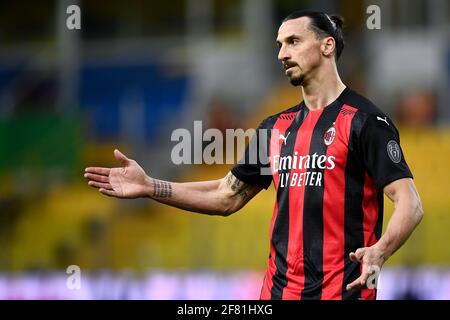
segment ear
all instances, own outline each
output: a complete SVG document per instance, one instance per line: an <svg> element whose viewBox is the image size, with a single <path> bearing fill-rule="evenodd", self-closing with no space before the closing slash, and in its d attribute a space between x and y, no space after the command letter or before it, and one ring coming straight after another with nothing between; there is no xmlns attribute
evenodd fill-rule
<svg viewBox="0 0 450 320"><path fill-rule="evenodd" d="M332 56L336 46L335 41L333 37L326 37L322 40L321 47L321 51L323 55L327 57L331 57Z"/></svg>

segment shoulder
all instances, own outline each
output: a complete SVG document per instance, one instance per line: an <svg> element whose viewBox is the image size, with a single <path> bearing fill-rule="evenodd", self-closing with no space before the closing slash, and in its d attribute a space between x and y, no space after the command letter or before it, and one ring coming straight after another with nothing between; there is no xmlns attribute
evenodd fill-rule
<svg viewBox="0 0 450 320"><path fill-rule="evenodd" d="M361 116L365 117L377 115L380 116L386 116L386 114L376 105L371 100L364 96L351 89L349 89L347 94L344 98L343 102L347 105L356 109Z"/></svg>
<svg viewBox="0 0 450 320"><path fill-rule="evenodd" d="M386 127L393 129L397 131L395 125L388 115L384 112L374 103L366 97L350 89L348 93L344 98L343 103L357 110L354 121L353 125L357 132L359 132L365 128L374 126L382 129Z"/></svg>
<svg viewBox="0 0 450 320"><path fill-rule="evenodd" d="M288 120L292 121L295 117L299 111L301 107L301 103L297 105L284 110L278 113L269 116L262 121L260 127L268 128L272 128L277 120Z"/></svg>

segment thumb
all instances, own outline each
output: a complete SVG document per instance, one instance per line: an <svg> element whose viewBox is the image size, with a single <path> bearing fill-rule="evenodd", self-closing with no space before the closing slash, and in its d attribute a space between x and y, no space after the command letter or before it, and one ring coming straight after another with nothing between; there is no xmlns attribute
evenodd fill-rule
<svg viewBox="0 0 450 320"><path fill-rule="evenodd" d="M122 153L117 149L114 150L114 155L116 159L117 160L122 164L126 166L127 165L129 164L130 160Z"/></svg>
<svg viewBox="0 0 450 320"><path fill-rule="evenodd" d="M356 262L360 262L361 264L363 258L365 254L366 248L360 248L355 251L356 252L351 252L349 256L351 261Z"/></svg>
<svg viewBox="0 0 450 320"><path fill-rule="evenodd" d="M353 252L351 252L349 256L350 260L353 262L359 262L357 257L355 253Z"/></svg>

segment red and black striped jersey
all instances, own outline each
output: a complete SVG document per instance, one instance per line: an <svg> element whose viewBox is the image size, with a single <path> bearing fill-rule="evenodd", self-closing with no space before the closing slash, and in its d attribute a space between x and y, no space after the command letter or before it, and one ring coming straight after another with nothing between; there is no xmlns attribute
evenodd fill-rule
<svg viewBox="0 0 450 320"><path fill-rule="evenodd" d="M349 253L357 249L375 244L381 236L383 213L383 187L399 178L413 178L400 147L399 133L390 119L370 101L347 87L334 102L322 109L313 111L309 110L304 103L265 119L258 128L242 159L232 169L232 173L243 182L260 186L267 189L273 181L276 191L276 198L270 230L270 251L267 269L261 293L261 299L375 299L377 290L347 291L345 286L361 275L361 265L349 260ZM252 161L255 151L257 161Z"/></svg>

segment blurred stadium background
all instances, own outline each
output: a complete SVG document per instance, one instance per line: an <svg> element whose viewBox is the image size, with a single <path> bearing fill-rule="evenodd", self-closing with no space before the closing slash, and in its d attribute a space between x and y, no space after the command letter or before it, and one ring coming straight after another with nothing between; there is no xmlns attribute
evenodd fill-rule
<svg viewBox="0 0 450 320"><path fill-rule="evenodd" d="M252 128L265 117L298 103L300 97L296 89L290 88L276 59L277 49L274 42L279 23L284 16L297 9L310 8L343 15L346 20L346 48L338 66L346 84L369 97L392 117L400 129L405 155L415 175L415 181L423 202L425 218L408 243L387 262L381 275L379 299L450 299L450 171L447 163L450 158L450 2L446 0L395 0L389 1L339 0L250 0L94 1L43 0L39 1L1 1L0 9L0 299L258 299L269 248L269 225L274 198L273 188L259 195L239 212L226 219L187 213L145 200L121 201L104 197L86 185L82 175L87 165L116 166L111 152L117 147L136 160L153 176L176 182L222 178L230 167L225 165L175 165L169 160L174 143L170 139L173 128L193 129L193 120L202 120L205 128ZM72 32L66 28L66 8L73 3L81 7L82 30ZM66 267L77 264L82 269L82 289L75 292L66 288ZM381 30L368 30L366 8L373 3L381 7ZM393 207L386 201L386 222Z"/></svg>

